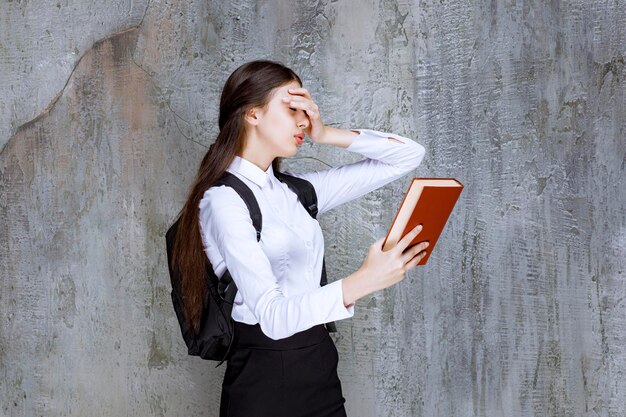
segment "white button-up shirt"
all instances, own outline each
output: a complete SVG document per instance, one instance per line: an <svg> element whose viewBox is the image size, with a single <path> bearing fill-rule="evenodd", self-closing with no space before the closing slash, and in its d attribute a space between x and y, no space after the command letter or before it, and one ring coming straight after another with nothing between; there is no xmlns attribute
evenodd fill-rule
<svg viewBox="0 0 626 417"><path fill-rule="evenodd" d="M311 217L288 186L275 178L271 164L265 172L248 160L236 156L227 170L242 180L253 192L262 214L261 240L257 242L255 229L246 205L233 188L224 185L211 187L205 192L199 205L201 233L205 251L217 277L221 277L227 268L238 289L232 311L232 318L236 321L253 325L259 323L264 334L273 339L281 339L320 324L352 317L354 313L354 303L345 308L343 301L342 278L320 287L320 281L324 251L324 239L319 222ZM346 150L361 154L367 158L357 162L319 171L302 173L284 172L308 180L314 186L318 201L318 216L342 204L362 196L407 174L419 166L425 154L425 147L412 140L395 134L366 129L352 129L360 133Z"/></svg>

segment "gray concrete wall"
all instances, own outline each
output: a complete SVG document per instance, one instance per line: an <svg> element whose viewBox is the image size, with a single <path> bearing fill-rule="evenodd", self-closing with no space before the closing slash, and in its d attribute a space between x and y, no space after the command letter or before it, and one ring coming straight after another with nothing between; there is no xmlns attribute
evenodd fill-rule
<svg viewBox="0 0 626 417"><path fill-rule="evenodd" d="M163 236L181 206L200 159L216 135L219 93L226 78L239 64L255 58L277 59L296 69L321 109L323 120L331 126L382 129L414 138L426 146L428 154L414 176L457 177L466 187L427 266L414 269L402 283L358 301L354 319L338 322L339 371L349 416L626 416L626 194L623 184L626 161L626 4L622 1L367 2L348 1L245 3L110 0L97 5L86 1L29 2L16 0L0 3L0 331L0 416L216 416L223 369L186 355L170 302ZM385 233L412 175L321 216L330 280L341 278L358 269L370 243ZM285 167L308 170L355 161L359 156L308 142Z"/></svg>

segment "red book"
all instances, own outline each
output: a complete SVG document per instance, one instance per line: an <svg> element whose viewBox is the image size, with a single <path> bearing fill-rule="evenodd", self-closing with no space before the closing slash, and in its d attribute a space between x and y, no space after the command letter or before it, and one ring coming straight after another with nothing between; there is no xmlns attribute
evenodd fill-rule
<svg viewBox="0 0 626 417"><path fill-rule="evenodd" d="M425 265L430 256L441 233L453 209L464 186L457 180L453 178L421 178L415 177L409 186L392 224L383 243L383 252L396 246L399 241L418 224L422 224L422 230L407 248L424 241L429 241L429 246L425 249L426 255L417 265Z"/></svg>

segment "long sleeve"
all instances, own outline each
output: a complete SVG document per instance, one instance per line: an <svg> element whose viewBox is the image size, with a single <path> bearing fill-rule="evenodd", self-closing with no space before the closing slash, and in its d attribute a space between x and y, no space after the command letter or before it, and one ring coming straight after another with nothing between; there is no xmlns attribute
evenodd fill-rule
<svg viewBox="0 0 626 417"><path fill-rule="evenodd" d="M391 182L405 175L419 166L425 154L425 148L413 140L396 134L367 129L352 129L360 133L346 150L363 155L367 158L357 162L319 171L300 173L287 173L307 180L312 183L316 191L318 199L318 213L320 214L342 204L362 196Z"/></svg>
<svg viewBox="0 0 626 417"><path fill-rule="evenodd" d="M344 307L343 300L342 280L338 280L321 287L297 294L286 296L280 286L269 259L256 238L256 232L251 220L249 212L243 201L232 188L224 186L213 187L206 191L200 206L200 224L205 245L214 246L231 275L245 304L255 317L264 333L272 339L281 339L320 324L352 317L354 313L354 306ZM269 233L264 225L262 234Z"/></svg>

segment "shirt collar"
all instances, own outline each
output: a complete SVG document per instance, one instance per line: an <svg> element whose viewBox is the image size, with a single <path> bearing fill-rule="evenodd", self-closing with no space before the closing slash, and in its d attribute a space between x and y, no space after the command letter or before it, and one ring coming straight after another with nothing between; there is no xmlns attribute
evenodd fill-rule
<svg viewBox="0 0 626 417"><path fill-rule="evenodd" d="M264 171L253 163L239 156L236 155L227 169L230 173L238 173L245 177L256 184L261 188L268 186L272 188L272 177L274 176L272 164L269 165L268 169Z"/></svg>

